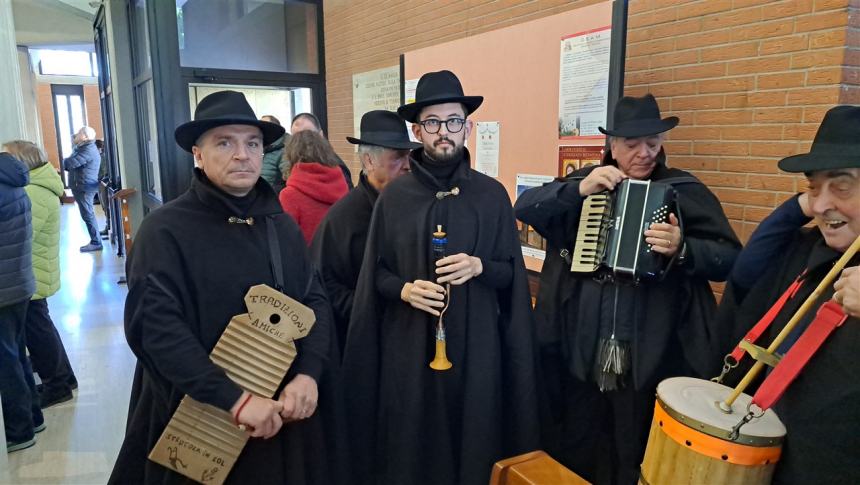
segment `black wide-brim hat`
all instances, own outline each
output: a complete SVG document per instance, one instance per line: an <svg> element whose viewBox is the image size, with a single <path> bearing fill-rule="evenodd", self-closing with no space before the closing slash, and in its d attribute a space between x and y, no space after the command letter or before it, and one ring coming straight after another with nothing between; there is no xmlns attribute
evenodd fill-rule
<svg viewBox="0 0 860 485"><path fill-rule="evenodd" d="M654 135L665 132L675 127L679 122L679 118L673 116L665 118L661 118L659 107L655 98L649 93L642 97L634 97L626 96L621 98L616 105L614 111L613 129L597 128L601 133L612 136L627 138L634 138Z"/></svg>
<svg viewBox="0 0 860 485"><path fill-rule="evenodd" d="M790 156L783 159L778 163L779 168L787 172L800 173L847 168L860 168L860 107L843 105L832 108L826 113L813 142L809 153Z"/></svg>
<svg viewBox="0 0 860 485"><path fill-rule="evenodd" d="M219 91L206 96L200 101L195 110L194 120L183 124L176 128L174 135L178 145L186 151L191 152L198 139L207 131L219 126L235 124L257 126L263 133L263 146L269 145L284 135L285 129L279 125L272 123L258 120L253 110L242 93L234 91Z"/></svg>
<svg viewBox="0 0 860 485"><path fill-rule="evenodd" d="M420 78L416 88L415 102L398 107L397 113L406 120L415 123L422 108L429 106L448 103L462 103L466 109L466 116L474 112L483 102L484 98L480 96L465 96L461 83L455 74L447 70L427 73Z"/></svg>
<svg viewBox="0 0 860 485"><path fill-rule="evenodd" d="M396 113L385 110L376 110L365 113L362 117L360 125L360 138L346 136L347 142L358 145L371 145L394 149L415 149L424 146L419 143L412 142L409 137L408 131L403 119Z"/></svg>

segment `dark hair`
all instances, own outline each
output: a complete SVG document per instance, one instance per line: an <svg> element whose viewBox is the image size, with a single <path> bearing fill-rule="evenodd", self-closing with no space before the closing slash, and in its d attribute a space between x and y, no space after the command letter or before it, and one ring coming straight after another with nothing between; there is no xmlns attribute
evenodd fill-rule
<svg viewBox="0 0 860 485"><path fill-rule="evenodd" d="M264 118L269 118L271 122L280 126L281 124L278 118L273 115L265 115L261 117L261 121Z"/></svg>
<svg viewBox="0 0 860 485"><path fill-rule="evenodd" d="M333 149L328 141L315 131L305 130L291 136L289 141L284 148L283 159L289 162L287 165L299 163L317 163L331 167L338 166L339 161Z"/></svg>
<svg viewBox="0 0 860 485"><path fill-rule="evenodd" d="M104 141L101 139L96 139L94 142L94 143L97 148L97 149L102 150L104 147Z"/></svg>
<svg viewBox="0 0 860 485"><path fill-rule="evenodd" d="M299 119L303 117L311 121L318 131L322 130L320 121L314 114L307 112L303 112L305 113L300 113L293 117L291 122L291 126Z"/></svg>

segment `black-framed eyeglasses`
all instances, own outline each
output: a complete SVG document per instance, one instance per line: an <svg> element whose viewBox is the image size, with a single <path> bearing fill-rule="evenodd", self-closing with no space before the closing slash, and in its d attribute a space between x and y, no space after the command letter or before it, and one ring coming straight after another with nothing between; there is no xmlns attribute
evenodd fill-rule
<svg viewBox="0 0 860 485"><path fill-rule="evenodd" d="M457 133L461 131L465 124L465 119L459 118L451 118L446 120L430 119L418 122L428 134L438 134L443 123L445 125L446 129L449 133Z"/></svg>

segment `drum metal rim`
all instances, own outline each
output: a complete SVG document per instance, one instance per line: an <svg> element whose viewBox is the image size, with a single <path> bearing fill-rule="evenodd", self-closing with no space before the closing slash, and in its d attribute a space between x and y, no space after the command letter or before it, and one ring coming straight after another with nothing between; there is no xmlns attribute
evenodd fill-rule
<svg viewBox="0 0 860 485"><path fill-rule="evenodd" d="M781 446L784 437L763 437L748 435L740 432L738 439L733 441L729 439L730 430L725 430L684 415L676 411L658 396L656 401L660 406L670 417L692 429L711 436L731 442L758 447L770 447Z"/></svg>
<svg viewBox="0 0 860 485"><path fill-rule="evenodd" d="M772 466L779 461L781 453L781 446L762 447L746 445L735 441L731 441L703 433L693 428L669 415L658 400L655 405L654 420L652 424L652 431L659 425L659 433L680 446L688 448L696 454L736 465L749 466Z"/></svg>

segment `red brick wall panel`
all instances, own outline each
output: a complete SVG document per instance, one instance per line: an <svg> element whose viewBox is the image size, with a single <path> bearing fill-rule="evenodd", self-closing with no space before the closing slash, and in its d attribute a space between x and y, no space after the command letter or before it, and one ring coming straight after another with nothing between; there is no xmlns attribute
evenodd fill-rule
<svg viewBox="0 0 860 485"><path fill-rule="evenodd" d="M860 0L630 0L629 7L625 93L635 96L650 92L657 96L664 114L679 116L682 123L668 134L666 146L670 165L689 170L714 188L739 236L744 240L774 206L804 187L801 177L780 173L775 163L782 157L808 150L826 110L838 103L860 103ZM390 2L383 0L324 1L325 16L329 133L337 152L356 166L352 147L342 139L352 131L351 76L356 73L397 64L400 53L589 5L597 1L480 0L435 2Z"/></svg>

